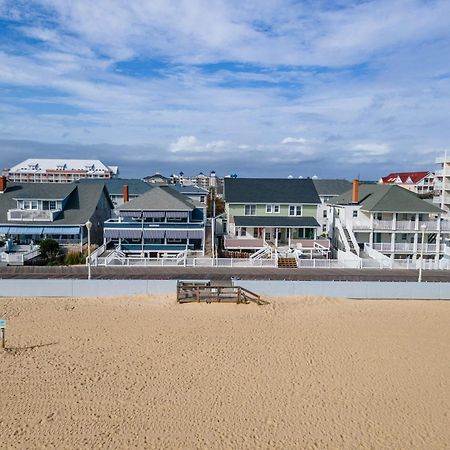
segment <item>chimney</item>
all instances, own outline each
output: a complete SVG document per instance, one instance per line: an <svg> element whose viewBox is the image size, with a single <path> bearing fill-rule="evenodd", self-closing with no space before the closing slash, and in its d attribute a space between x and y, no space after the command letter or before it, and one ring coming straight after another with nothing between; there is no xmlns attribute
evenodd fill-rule
<svg viewBox="0 0 450 450"><path fill-rule="evenodd" d="M359 203L359 179L355 179L353 180L352 193L352 203L356 204Z"/></svg>
<svg viewBox="0 0 450 450"><path fill-rule="evenodd" d="M124 185L123 188L123 199L124 203L127 203L129 200L129 189L128 185Z"/></svg>
<svg viewBox="0 0 450 450"><path fill-rule="evenodd" d="M7 180L6 176L0 176L0 193L4 193L6 191L7 185Z"/></svg>

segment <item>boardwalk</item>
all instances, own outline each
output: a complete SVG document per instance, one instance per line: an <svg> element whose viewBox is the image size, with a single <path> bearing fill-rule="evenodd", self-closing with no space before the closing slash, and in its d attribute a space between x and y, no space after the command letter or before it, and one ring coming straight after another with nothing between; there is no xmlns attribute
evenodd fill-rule
<svg viewBox="0 0 450 450"><path fill-rule="evenodd" d="M199 279L228 280L232 277L238 277L251 280L306 280L351 281L417 281L418 272L414 270L387 269L383 270L375 269L286 269L272 268L237 268L185 267L92 267L92 279ZM57 267L0 267L0 278L9 279L13 278L20 279L82 279L87 277L87 268L83 266ZM433 270L425 270L423 274L423 281L450 282L450 270L437 271Z"/></svg>

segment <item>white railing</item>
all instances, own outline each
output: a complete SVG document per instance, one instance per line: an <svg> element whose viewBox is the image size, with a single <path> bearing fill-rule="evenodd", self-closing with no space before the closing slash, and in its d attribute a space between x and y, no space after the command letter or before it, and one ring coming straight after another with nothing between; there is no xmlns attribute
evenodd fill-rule
<svg viewBox="0 0 450 450"><path fill-rule="evenodd" d="M418 243L416 249L413 243L394 243L393 245L390 243L373 243L372 248L378 251L385 252L422 252L422 244ZM423 247L423 251L426 253L433 253L437 252L438 248L438 244L425 243ZM441 253L444 252L445 246L444 244L441 244L439 250Z"/></svg>
<svg viewBox="0 0 450 450"><path fill-rule="evenodd" d="M40 255L40 248L37 246L32 249L26 251L6 253L4 252L0 253L0 258L1 262L12 265L24 265L25 262L30 260Z"/></svg>
<svg viewBox="0 0 450 450"><path fill-rule="evenodd" d="M39 210L28 210L12 209L8 211L8 221L43 221L52 222L55 218L61 211Z"/></svg>
<svg viewBox="0 0 450 450"><path fill-rule="evenodd" d="M369 230L371 229L371 225L370 221L353 220L355 221L351 222L351 226L353 230Z"/></svg>
<svg viewBox="0 0 450 450"><path fill-rule="evenodd" d="M256 252L251 255L250 255L249 259L252 260L258 260L264 258L264 259L271 258L272 256L272 251L271 247L267 246L265 246Z"/></svg>
<svg viewBox="0 0 450 450"><path fill-rule="evenodd" d="M344 229L340 219L336 219L335 223L341 237L341 241L342 241L344 245L345 251L351 253L350 245L347 239L347 237L344 231Z"/></svg>

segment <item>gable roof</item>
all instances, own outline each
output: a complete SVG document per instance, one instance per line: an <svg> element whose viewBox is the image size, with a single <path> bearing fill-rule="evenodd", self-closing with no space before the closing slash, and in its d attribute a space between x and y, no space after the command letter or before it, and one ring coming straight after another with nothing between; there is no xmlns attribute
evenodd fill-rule
<svg viewBox="0 0 450 450"><path fill-rule="evenodd" d="M422 172L405 172L391 173L385 177L381 177L381 182L389 184L390 183L406 183L415 184L419 182L430 174L430 172L420 171Z"/></svg>
<svg viewBox="0 0 450 450"><path fill-rule="evenodd" d="M29 224L49 226L66 225L81 225L87 222L94 214L103 194L109 203L112 210L113 207L103 183L84 183L75 182L71 183L9 183L6 191L0 195L0 224L13 224L22 225ZM17 208L16 198L23 198L22 195L28 195L26 198L47 199L60 199L65 190L70 188L70 193L66 204L63 210L54 221L50 222L46 221L9 221L7 216L8 210Z"/></svg>
<svg viewBox="0 0 450 450"><path fill-rule="evenodd" d="M320 197L321 196L336 196L341 194L345 192L351 188L352 184L350 181L343 179L313 179L313 182Z"/></svg>
<svg viewBox="0 0 450 450"><path fill-rule="evenodd" d="M250 178L225 178L224 183L224 195L226 203L293 203L320 204L321 202L314 184L311 179Z"/></svg>
<svg viewBox="0 0 450 450"><path fill-rule="evenodd" d="M119 211L149 211L153 210L158 211L172 210L177 211L192 211L195 207L194 203L181 194L167 186L155 186L155 187L136 198L131 200L118 208Z"/></svg>
<svg viewBox="0 0 450 450"><path fill-rule="evenodd" d="M395 212L428 213L442 213L443 211L434 205L419 198L415 193L396 185L372 184L360 184L359 189L359 204L362 210L374 212ZM352 205L352 190L350 190L336 198L332 199L330 203L336 205Z"/></svg>

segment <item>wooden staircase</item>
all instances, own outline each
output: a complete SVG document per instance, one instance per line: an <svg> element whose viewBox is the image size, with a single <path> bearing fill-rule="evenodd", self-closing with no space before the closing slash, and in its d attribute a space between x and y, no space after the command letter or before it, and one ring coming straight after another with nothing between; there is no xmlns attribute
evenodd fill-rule
<svg viewBox="0 0 450 450"><path fill-rule="evenodd" d="M282 257L278 258L278 267L281 268L296 268L298 267L297 262L295 257Z"/></svg>

